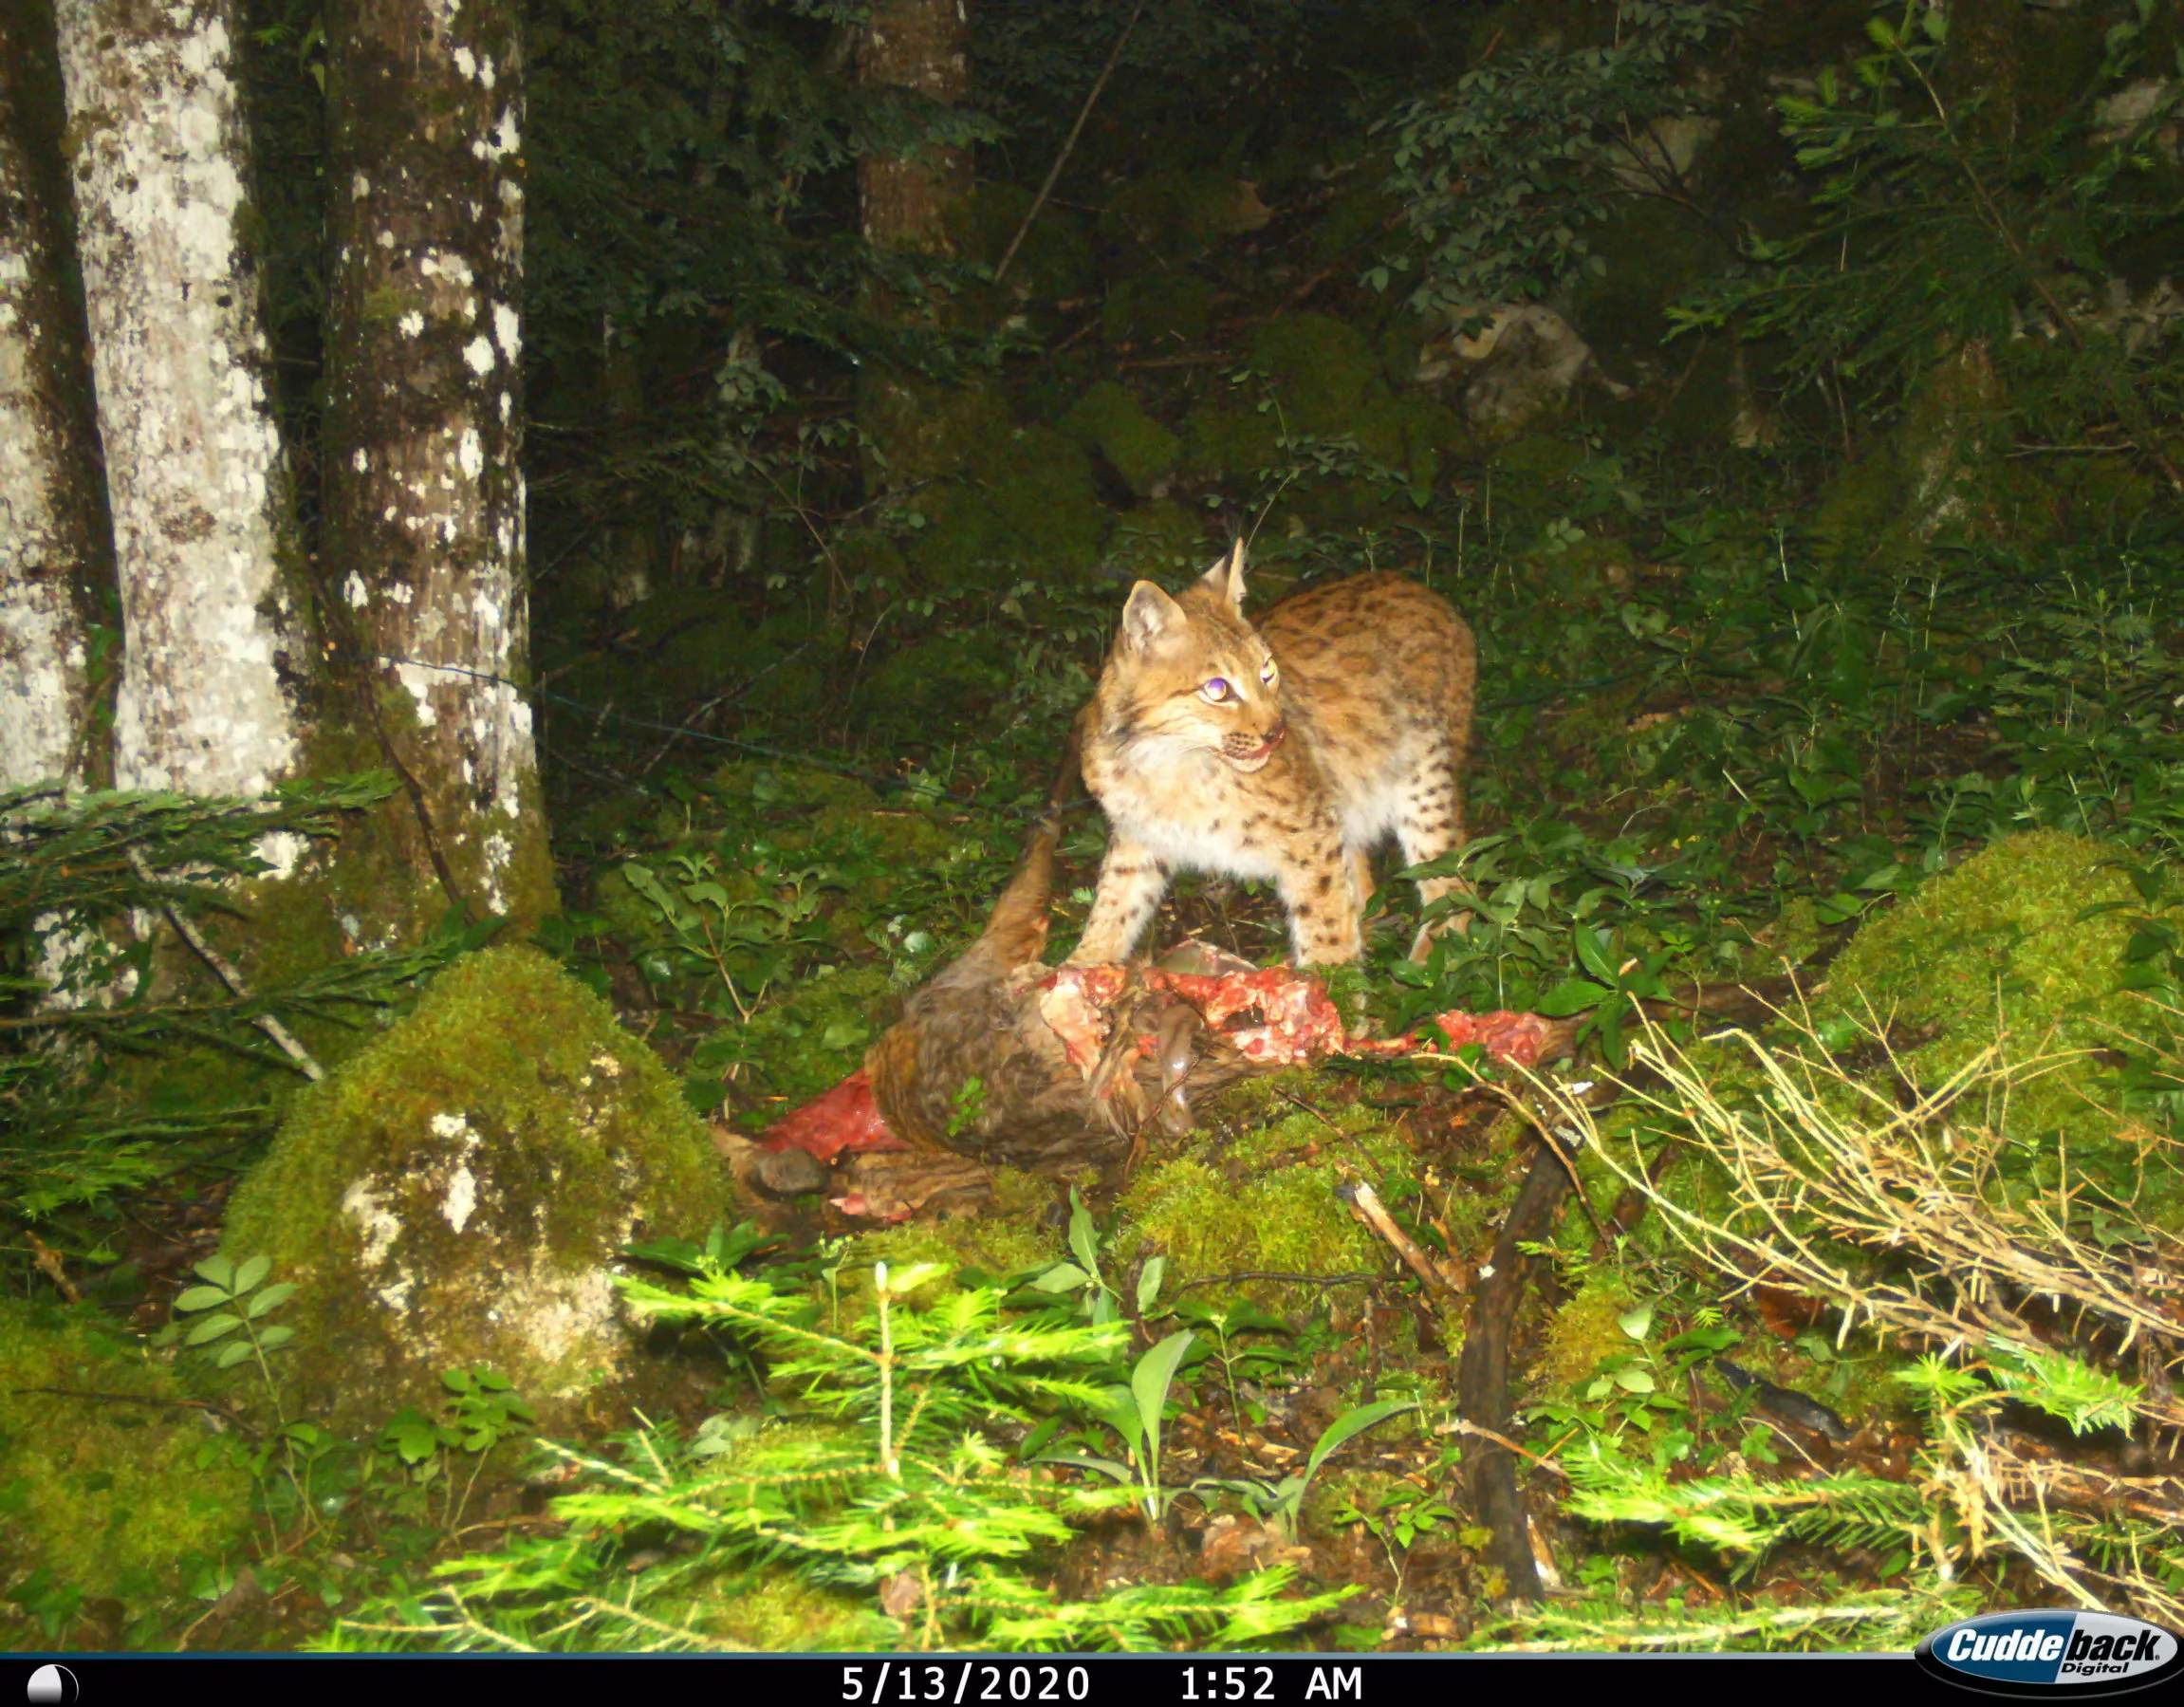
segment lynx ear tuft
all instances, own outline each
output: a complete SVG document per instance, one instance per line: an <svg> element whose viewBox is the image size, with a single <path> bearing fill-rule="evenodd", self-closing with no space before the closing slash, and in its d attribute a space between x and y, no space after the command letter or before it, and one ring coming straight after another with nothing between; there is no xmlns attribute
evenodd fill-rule
<svg viewBox="0 0 2184 1707"><path fill-rule="evenodd" d="M1186 619L1180 606L1158 586L1148 581L1139 581L1135 584L1123 612L1121 637L1125 642L1139 648L1149 647L1182 626Z"/></svg>
<svg viewBox="0 0 2184 1707"><path fill-rule="evenodd" d="M1236 614L1240 615L1245 594L1245 542L1240 538L1233 543L1231 552L1212 567L1202 579L1202 584L1226 601Z"/></svg>

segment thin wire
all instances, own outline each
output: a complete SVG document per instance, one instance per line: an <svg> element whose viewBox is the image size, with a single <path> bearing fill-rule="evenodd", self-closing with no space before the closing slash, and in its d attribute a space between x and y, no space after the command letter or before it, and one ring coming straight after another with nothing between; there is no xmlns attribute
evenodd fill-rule
<svg viewBox="0 0 2184 1707"><path fill-rule="evenodd" d="M880 772L837 760L698 730L686 724L673 725L586 702L552 691L527 686L492 673L395 655L372 653L366 656L380 662L439 671L503 687L532 698L636 729L687 738L696 742L767 757L878 785L961 807L979 804L964 801L939 786ZM1489 702L1477 708L1483 714L1515 709L1612 685L1645 673L1648 666L1638 666L1608 676L1563 685L1533 694ZM979 808L994 815L1034 822L1046 816L1045 805L1035 808L988 806ZM1066 810L1094 798L1083 793L1064 805Z"/></svg>
<svg viewBox="0 0 2184 1707"><path fill-rule="evenodd" d="M697 742L768 757L897 789L960 807L980 804L962 800L937 785L876 771L840 761L695 729L686 724L675 725L584 702L556 692L530 687L489 672L381 653L366 655L378 661L440 671L504 687L539 700L636 729L684 737ZM985 805L979 809L1033 823L1046 814L1045 805L1035 809ZM1067 808L1092 799L1087 794L1064 804Z"/></svg>

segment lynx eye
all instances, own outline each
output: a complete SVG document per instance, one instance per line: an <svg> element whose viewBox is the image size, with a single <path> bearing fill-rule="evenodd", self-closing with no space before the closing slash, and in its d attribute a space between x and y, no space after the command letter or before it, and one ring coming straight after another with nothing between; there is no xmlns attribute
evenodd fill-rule
<svg viewBox="0 0 2184 1707"><path fill-rule="evenodd" d="M1263 663L1260 674L1262 681L1270 687L1276 679L1277 668L1273 659L1270 655Z"/></svg>
<svg viewBox="0 0 2184 1707"><path fill-rule="evenodd" d="M1213 677L1205 682L1198 691L1209 703L1219 704L1234 697L1233 690L1225 678Z"/></svg>

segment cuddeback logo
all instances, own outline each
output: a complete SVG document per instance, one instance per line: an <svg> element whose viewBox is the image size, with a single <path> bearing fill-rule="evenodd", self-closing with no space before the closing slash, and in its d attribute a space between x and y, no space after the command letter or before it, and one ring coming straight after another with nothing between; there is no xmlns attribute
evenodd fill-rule
<svg viewBox="0 0 2184 1707"><path fill-rule="evenodd" d="M1948 1626L1925 1639L1915 1655L1923 1668L1961 1687L1995 1694L2095 1696L2135 1690L2175 1678L2184 1670L2184 1643L2172 1632L2132 1618L2101 1613L2048 1611L1990 1614Z"/></svg>

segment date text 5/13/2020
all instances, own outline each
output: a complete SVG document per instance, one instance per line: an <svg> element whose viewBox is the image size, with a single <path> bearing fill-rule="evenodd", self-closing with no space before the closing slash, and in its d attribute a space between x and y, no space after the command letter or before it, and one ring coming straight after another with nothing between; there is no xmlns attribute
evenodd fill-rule
<svg viewBox="0 0 2184 1707"><path fill-rule="evenodd" d="M1094 1695L1090 1672L1085 1665L1059 1662L952 1660L941 1661L891 1661L843 1664L840 1699L849 1707L895 1707L898 1704L934 1703L953 1707L983 1707L987 1704L1088 1703ZM1185 1661L1172 1672L1161 1666L1173 1685L1173 1698L1181 1703L1362 1701L1361 1667L1320 1664L1283 1667L1280 1676L1290 1687L1278 1689L1274 1665ZM1133 1676L1129 1694L1142 1698L1150 1677Z"/></svg>

